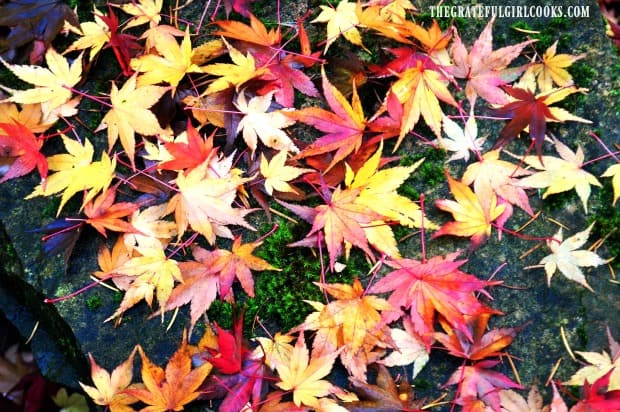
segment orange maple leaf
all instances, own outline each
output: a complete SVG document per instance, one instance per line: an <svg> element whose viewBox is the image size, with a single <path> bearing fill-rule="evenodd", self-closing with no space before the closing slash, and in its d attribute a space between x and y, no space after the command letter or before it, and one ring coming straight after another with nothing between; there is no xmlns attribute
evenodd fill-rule
<svg viewBox="0 0 620 412"><path fill-rule="evenodd" d="M87 216L86 223L92 226L105 237L107 237L106 229L118 232L136 232L136 229L129 223L121 218L131 215L135 211L140 207L136 204L129 202L114 203L117 190L113 188L100 195L91 202L87 203L84 207L84 212Z"/></svg>
<svg viewBox="0 0 620 412"><path fill-rule="evenodd" d="M497 196L493 193L485 193L485 197L483 200L465 184L454 179L445 171L450 190L453 194L456 201L443 199L437 200L436 205L439 209L452 213L455 221L448 222L432 235L432 239L443 235L450 235L466 237L471 237L470 247L470 251L474 250L480 246L489 236L491 232L493 222L497 220L504 212L506 208L505 204L497 204Z"/></svg>
<svg viewBox="0 0 620 412"><path fill-rule="evenodd" d="M165 370L151 362L140 346L138 348L142 361L141 374L144 388L129 388L125 392L148 405L143 411L154 412L179 411L183 410L186 404L196 399L201 393L198 389L212 369L211 363L204 363L193 370L190 351L185 333L182 344L169 360Z"/></svg>
<svg viewBox="0 0 620 412"><path fill-rule="evenodd" d="M376 345L386 347L390 332L382 321L381 311L394 311L394 307L384 299L366 293L360 281L356 278L352 285L335 283L336 284L314 283L336 299L325 305L318 302L307 301L318 310L309 315L306 320L299 328L305 330L317 330L317 334L314 339L313 348L314 353L321 356L331 353L342 348L340 355L342 362L352 375L362 380L366 379L366 365L376 359L374 351Z"/></svg>

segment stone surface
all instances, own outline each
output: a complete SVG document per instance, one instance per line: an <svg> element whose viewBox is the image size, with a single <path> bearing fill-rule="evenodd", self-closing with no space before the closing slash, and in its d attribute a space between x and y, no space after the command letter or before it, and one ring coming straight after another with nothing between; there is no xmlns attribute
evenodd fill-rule
<svg viewBox="0 0 620 412"><path fill-rule="evenodd" d="M0 286L0 307L25 337L29 335L38 320L39 325L33 339L33 349L43 373L64 385L75 386L78 379L88 380L86 353L92 352L102 366L110 368L124 360L135 344L140 343L154 363L164 364L181 339L181 330L188 325L187 310L181 310L169 332L159 318L147 320L150 310L143 303L128 311L119 327L103 322L116 308L119 300L113 291L99 287L52 306L43 304L43 298L65 295L91 282L88 275L97 268L96 255L98 241L94 232L84 232L69 263L65 268L61 255L43 259L40 234L32 231L54 219L57 203L45 198L23 201L38 181L33 175L0 185ZM526 266L535 264L547 253L542 247L521 260L520 255L535 244L505 234L500 243L495 236L471 257L464 270L487 279L504 263L493 279L503 280L506 286L494 288L491 292L495 300L488 303L507 314L494 320L493 325L528 326L519 334L510 350L525 386L535 381L544 382L556 360L564 358L556 377L566 378L579 366L568 357L560 335L560 326L564 326L567 340L573 349L599 351L606 348L605 326L609 325L616 337L620 337L618 285L609 281L609 269L602 267L586 272L594 294L556 274L549 289L542 269L522 270ZM593 69L595 75L588 84L577 84L590 89L588 96L577 103L574 113L594 121L592 126L570 123L552 126L552 130L573 149L578 143L584 145L588 158L597 157L603 150L586 133L594 128L609 145L617 140L618 96L610 92L620 90L618 60L605 34L601 17L594 2L589 2L591 18L569 20L570 27L557 34L567 34L567 48L559 51L573 54L587 53L587 57L574 66ZM522 233L530 235L553 235L558 227L546 218L552 217L569 227L566 236L586 227L586 218L575 196L567 196L567 200L557 209L545 212ZM436 351L418 382L424 389L422 393L434 397L458 363ZM526 35L509 28L516 20L503 18L495 23L495 47L524 40ZM427 243L427 256L467 247L467 240L441 238ZM459 33L470 45L486 23L483 19L459 22ZM436 199L450 197L444 184L438 187L415 187L426 193L428 206ZM420 245L418 236L401 244L403 256L419 257ZM108 74L100 73L89 87L93 90L108 90ZM196 0L183 12L193 20L202 13L201 2ZM526 22L535 30L543 30L550 22L544 19L533 19ZM518 212L510 225L515 228L528 220L525 214ZM437 221L445 221L448 217L429 208L429 214ZM596 188L590 200L591 210L608 205L597 205ZM100 133L96 139L100 151L105 145L105 135ZM100 298L101 306L87 304L94 294ZM591 168L598 173L605 169L601 163ZM537 211L542 204L533 199L533 206ZM109 49L101 58L113 58ZM96 138L83 129L84 137ZM511 374L508 364L504 363L504 371ZM449 166L455 175L459 166ZM598 251L607 258L604 246ZM497 125L487 133L497 133ZM85 112L82 119L90 123Z"/></svg>

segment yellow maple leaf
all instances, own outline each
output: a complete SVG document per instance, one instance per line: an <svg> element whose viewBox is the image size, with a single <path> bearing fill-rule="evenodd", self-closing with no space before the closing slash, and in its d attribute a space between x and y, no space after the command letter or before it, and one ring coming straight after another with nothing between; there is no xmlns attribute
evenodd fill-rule
<svg viewBox="0 0 620 412"><path fill-rule="evenodd" d="M259 343L259 344L254 353L255 357L260 357L264 356L265 364L272 369L275 369L277 366L290 364L290 360L294 347L290 344L294 338L293 336L280 334L282 332L277 332L272 338L262 337L258 337L253 339Z"/></svg>
<svg viewBox="0 0 620 412"><path fill-rule="evenodd" d="M163 3L163 0L138 0L137 2L133 2L120 5L120 8L126 13L132 16L131 20L127 23L126 28L130 28L144 24L149 23L150 27L154 27L158 25L161 19L160 15Z"/></svg>
<svg viewBox="0 0 620 412"><path fill-rule="evenodd" d="M232 86L237 88L247 81L261 74L263 70L257 70L254 58L251 53L244 54L223 40L229 52L229 56L232 60L232 64L226 63L216 63L202 67L202 72L220 77L215 80L208 86L203 95L209 95L227 89Z"/></svg>
<svg viewBox="0 0 620 412"><path fill-rule="evenodd" d="M248 100L243 89L239 94L234 104L243 116L239 122L237 128L236 133L242 132L243 139L251 150L251 155L255 152L257 145L257 140L260 139L266 146L279 151L286 151L297 152L298 148L293 143L287 134L281 129L289 126L295 123L295 121L278 110L272 111L268 111L271 105L274 92L270 92L262 96L254 96Z"/></svg>
<svg viewBox="0 0 620 412"><path fill-rule="evenodd" d="M116 159L111 159L106 153L102 153L101 160L93 162L94 149L89 140L85 139L84 145L62 134L61 138L68 153L54 155L47 158L49 169L56 172L48 177L46 181L38 185L25 199L29 199L38 196L49 196L63 191L63 193L57 214L59 214L66 202L75 194L82 191L87 191L84 197L82 205L89 203L98 193L107 190L113 178L116 165Z"/></svg>
<svg viewBox="0 0 620 412"><path fill-rule="evenodd" d="M276 384L279 388L288 391L292 391L294 404L298 407L302 405L315 408L319 408L319 399L335 392L336 388L333 384L328 381L323 379L331 370L334 362L340 352L336 351L319 357L310 357L308 348L306 346L303 333L300 333L293 349L288 363L282 363L276 366L277 371L281 381Z"/></svg>
<svg viewBox="0 0 620 412"><path fill-rule="evenodd" d="M620 196L620 163L618 163L608 167L605 171L600 177L612 177L612 183L614 194L613 200L612 202L612 206L615 206L617 200Z"/></svg>
<svg viewBox="0 0 620 412"><path fill-rule="evenodd" d="M176 225L174 222L162 219L166 214L166 204L152 206L140 211L135 211L130 218L130 224L136 229L136 233L124 233L123 240L126 247L130 252L136 246L150 246L155 242L165 247L173 236L177 236Z"/></svg>
<svg viewBox="0 0 620 412"><path fill-rule="evenodd" d="M174 285L174 280L182 282L181 272L176 261L167 257L162 246L153 245L146 247L137 246L133 250L139 254L132 257L121 265L115 268L115 274L129 276L134 278L129 286L121 303L113 315L106 319L106 322L119 316L138 302L143 299L151 306L154 294L160 307L164 307L170 295Z"/></svg>
<svg viewBox="0 0 620 412"><path fill-rule="evenodd" d="M43 117L42 108L41 103L31 104L25 104L21 105L21 110L16 104L9 102L0 102L0 123L20 124L26 127L34 133L43 133L53 125L57 119L57 118L49 120Z"/></svg>
<svg viewBox="0 0 620 412"><path fill-rule="evenodd" d="M307 169L290 166L285 165L287 158L287 152L283 150L272 157L269 162L263 154L261 154L260 169L261 174L265 179L264 185L266 192L270 195L272 195L274 190L281 192L285 192L298 193L292 186L287 183L305 173L312 171L312 169Z"/></svg>
<svg viewBox="0 0 620 412"><path fill-rule="evenodd" d="M149 110L169 88L151 85L136 87L136 76L134 73L119 90L114 82L110 94L112 109L106 114L97 130L108 129L108 146L110 151L119 137L123 147L132 164L134 164L135 144L135 133L149 136L158 134L163 132L155 115Z"/></svg>
<svg viewBox="0 0 620 412"><path fill-rule="evenodd" d="M108 407L111 412L129 412L134 410L129 406L139 400L123 391L129 387L133 378L133 361L136 351L135 347L126 361L116 367L111 374L96 363L91 353L88 354L90 362L91 372L91 378L95 386L86 385L81 382L78 382L82 388L93 400L95 404Z"/></svg>
<svg viewBox="0 0 620 412"><path fill-rule="evenodd" d="M71 100L72 93L71 88L81 80L82 68L82 53L70 64L65 58L50 47L44 55L48 68L26 65L10 65L0 58L1 62L14 74L21 80L34 85L35 88L23 90L16 90L4 88L13 94L6 100L25 104L44 103L44 117L53 110L62 106Z"/></svg>
<svg viewBox="0 0 620 412"><path fill-rule="evenodd" d="M582 202L585 211L587 214L587 203L591 190L590 185L602 186L595 176L582 169L582 165L584 161L584 154L582 149L579 145L576 152L572 152L569 148L558 140L554 140L555 148L561 158L550 156L527 156L523 158L523 161L539 171L531 175L520 180L517 184L524 187L541 188L547 188L542 197L544 199L550 195L575 189Z"/></svg>
<svg viewBox="0 0 620 412"><path fill-rule="evenodd" d="M339 2L336 8L323 5L320 6L322 10L320 14L312 22L327 23L327 32L325 48L324 52L326 52L332 43L341 35L351 43L365 48L362 42L361 36L357 28L360 23L357 13L359 8L357 3L349 3L348 0L344 0Z"/></svg>
<svg viewBox="0 0 620 412"><path fill-rule="evenodd" d="M439 99L454 106L458 106L445 84L440 73L434 70L424 67L422 61L418 61L417 66L408 69L400 74L400 78L391 86L391 91L403 105L403 116L399 138L394 149L397 149L406 134L412 130L419 119L421 115L441 143L441 128L443 113L439 103Z"/></svg>
<svg viewBox="0 0 620 412"><path fill-rule="evenodd" d="M64 54L77 50L90 49L89 58L92 62L93 59L103 47L107 43L110 41L110 34L109 27L102 19L103 14L94 7L93 13L94 21L82 22L79 28L69 25L69 29L80 37L71 44L63 53Z"/></svg>
<svg viewBox="0 0 620 412"><path fill-rule="evenodd" d="M210 244L214 244L216 236L231 238L235 237L226 225L239 225L254 230L254 228L245 221L244 216L253 210L232 207L237 194L237 188L253 178L242 178L240 174L225 167L217 173L212 172L214 165L207 160L202 164L186 174L180 172L176 180L179 191L170 201L168 210L175 210L175 219L177 223L179 238L184 234L188 226L205 237Z"/></svg>
<svg viewBox="0 0 620 412"><path fill-rule="evenodd" d="M534 89L534 79L536 79L538 86L540 92L544 93L553 90L553 83L560 87L569 86L573 81L572 77L566 68L570 66L575 62L585 57L585 54L576 55L562 54L557 54L557 40L546 50L542 57L541 62L530 65L523 75L524 80L520 80L520 84L533 91Z"/></svg>
<svg viewBox="0 0 620 412"><path fill-rule="evenodd" d="M607 391L611 391L620 390L620 347L617 341L614 340L608 328L607 331L611 355L604 350L600 353L594 352L586 352L576 351L582 358L586 360L589 365L585 366L580 369L567 381L563 382L564 385L576 385L583 386L586 380L591 383L596 381L603 376L607 374L610 370L614 369L609 378L609 383Z"/></svg>
<svg viewBox="0 0 620 412"><path fill-rule="evenodd" d="M551 240L546 241L547 246L551 250L551 254L543 258L540 262L544 267L547 277L548 287L554 273L558 270L567 278L576 282L593 291L588 284L580 267L594 267L602 265L610 261L600 258L595 252L588 250L576 250L584 245L588 238L594 222L588 228L564 240L561 227Z"/></svg>
<svg viewBox="0 0 620 412"><path fill-rule="evenodd" d="M498 205L495 193L485 193L482 197L478 194L470 189L467 185L452 178L446 170L446 175L449 187L456 201L443 199L437 200L436 204L439 209L450 212L453 215L454 221L445 223L438 231L433 234L432 238L444 235L450 235L466 237L471 237L470 250L477 248L484 241L488 238L491 232L493 222L502 215L506 207L505 204Z"/></svg>
<svg viewBox="0 0 620 412"><path fill-rule="evenodd" d="M167 82L175 90L182 78L188 73L197 73L201 72L201 68L192 62L192 48L189 33L187 30L180 46L173 36L160 36L155 46L159 55L149 54L134 58L130 61L130 65L133 70L142 73L138 78L138 86L151 85L163 82Z"/></svg>

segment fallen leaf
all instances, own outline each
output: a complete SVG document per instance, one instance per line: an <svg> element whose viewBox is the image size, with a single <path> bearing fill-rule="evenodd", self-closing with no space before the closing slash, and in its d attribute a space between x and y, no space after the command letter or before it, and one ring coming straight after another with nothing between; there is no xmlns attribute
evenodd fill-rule
<svg viewBox="0 0 620 412"><path fill-rule="evenodd" d="M338 350L333 352L319 357L310 357L308 348L306 346L303 333L300 333L296 343L291 354L290 362L286 364L280 364L276 368L281 381L275 384L284 391L291 391L293 395L293 401L297 407L303 405L315 408L319 408L319 399L328 395L336 390L333 384L323 378L331 371L334 361L339 354Z"/></svg>
<svg viewBox="0 0 620 412"><path fill-rule="evenodd" d="M493 44L492 27L495 19L492 17L468 53L457 31L454 29L454 39L451 54L455 65L447 69L455 77L467 80L465 92L471 108L473 108L478 95L488 102L494 104L506 104L509 100L500 87L516 79L526 67L512 68L506 68L521 52L527 46L535 41L531 40L493 50Z"/></svg>
<svg viewBox="0 0 620 412"><path fill-rule="evenodd" d="M594 222L588 228L564 240L561 227L552 239L545 241L552 253L541 260L540 264L544 266L547 277L548 287L554 273L558 270L567 278L576 282L593 291L588 284L580 267L594 267L602 265L610 261L602 259L594 252L587 250L576 250L584 245L588 238Z"/></svg>
<svg viewBox="0 0 620 412"><path fill-rule="evenodd" d="M48 169L48 165L47 158L40 151L44 140L37 138L30 129L20 123L16 122L14 123L0 123L0 158L15 158L10 165L8 169L0 179L0 184L8 180L23 176L29 173L36 167L41 178L43 186L47 177Z"/></svg>
<svg viewBox="0 0 620 412"><path fill-rule="evenodd" d="M169 360L165 370L151 362L140 346L138 348L142 361L141 374L144 388L126 389L126 393L149 405L144 411L178 411L183 410L184 406L198 397L201 393L198 389L212 369L211 364L205 363L192 370L192 360L187 343L186 335L184 335L182 344Z"/></svg>
<svg viewBox="0 0 620 412"><path fill-rule="evenodd" d="M122 146L134 167L135 164L135 133L149 136L158 134L163 132L155 115L149 110L163 95L168 89L161 86L147 86L137 87L136 75L132 75L119 90L114 82L110 94L110 99L112 107L103 118L97 130L108 129L108 147L110 152L119 136Z"/></svg>
<svg viewBox="0 0 620 412"><path fill-rule="evenodd" d="M93 162L94 148L88 139L84 140L84 145L61 134L62 140L67 153L52 155L47 158L49 169L56 172L45 181L45 185L39 184L32 193L24 198L28 199L38 196L49 196L63 191L63 193L57 214L59 214L66 202L75 194L81 191L87 191L84 197L82 205L88 204L99 192L107 190L113 178L116 165L116 159L110 159L106 153L102 153L100 161Z"/></svg>
<svg viewBox="0 0 620 412"><path fill-rule="evenodd" d="M36 87L24 90L7 89L12 94L7 101L25 104L42 103L44 117L55 109L59 108L71 100L72 94L71 90L82 78L82 57L81 53L71 64L65 58L50 47L45 54L47 68L25 65L9 65L2 57L0 60L11 72L21 80Z"/></svg>
<svg viewBox="0 0 620 412"><path fill-rule="evenodd" d="M357 3L349 3L348 0L344 0L339 2L336 8L324 5L320 5L322 12L311 23L327 23L327 32L324 52L325 54L332 43L341 35L350 42L355 45L363 47L361 36L357 28L360 22L357 13L359 7Z"/></svg>
<svg viewBox="0 0 620 412"><path fill-rule="evenodd" d="M287 151L280 151L268 161L263 154L261 154L260 167L261 174L265 179L264 184L265 190L270 196L273 195L273 191L297 193L297 192L288 182L295 179L304 173L311 172L313 169L300 168L286 165L287 155Z"/></svg>
<svg viewBox="0 0 620 412"><path fill-rule="evenodd" d="M79 382L80 386L93 400L95 404L108 407L111 412L130 412L134 410L129 405L136 403L138 399L124 392L125 390L135 385L130 386L133 379L133 360L137 349L134 348L128 358L114 369L111 374L96 363L94 358L91 353L88 354L90 362L91 376L94 387Z"/></svg>
<svg viewBox="0 0 620 412"><path fill-rule="evenodd" d="M571 151L568 147L556 139L554 142L555 148L560 157L548 156L526 156L521 160L539 171L520 180L517 184L522 187L541 188L547 188L542 197L545 200L549 195L567 191L574 189L582 202L584 210L587 214L587 203L591 190L590 185L602 186L596 177L583 169L582 166L584 162L584 153L580 145L575 152Z"/></svg>
<svg viewBox="0 0 620 412"><path fill-rule="evenodd" d="M436 206L440 209L452 213L454 221L446 223L437 231L433 234L432 239L444 235L451 235L467 237L471 237L470 246L470 251L479 247L490 235L493 223L504 213L506 206L503 204L498 204L496 195L493 193L485 193L483 198L463 183L453 179L446 170L446 175L450 190L453 194L456 201L442 199L436 201Z"/></svg>

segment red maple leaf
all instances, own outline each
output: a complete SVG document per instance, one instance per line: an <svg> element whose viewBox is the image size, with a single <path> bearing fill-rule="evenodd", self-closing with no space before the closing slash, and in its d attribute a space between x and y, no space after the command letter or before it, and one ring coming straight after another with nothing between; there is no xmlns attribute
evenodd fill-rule
<svg viewBox="0 0 620 412"><path fill-rule="evenodd" d="M215 132L208 138L205 141L188 119L186 132L187 134L187 143L179 142L167 142L164 146L167 151L171 154L174 159L162 163L158 165L158 169L171 170L185 170L188 172L201 164L217 151L213 146L213 137Z"/></svg>
<svg viewBox="0 0 620 412"><path fill-rule="evenodd" d="M467 316L494 312L480 303L473 292L479 292L489 296L484 288L502 283L495 281L483 281L472 275L463 272L458 268L467 260L455 260L460 252L456 252L443 256L437 256L425 261L420 261L412 259L400 259L387 261L386 264L396 270L389 273L370 288L369 293L383 293L393 291L387 301L394 307L409 310L409 315L415 330L421 337L426 345L430 346L433 336L435 314L439 313L453 327L470 340L474 338L467 321ZM387 316L387 321L392 321L401 316L399 312L393 312Z"/></svg>
<svg viewBox="0 0 620 412"><path fill-rule="evenodd" d="M99 16L104 23L108 26L109 32L109 39L106 47L111 47L120 66L124 76L131 76L133 72L130 66L130 61L132 57L132 50L139 50L143 47L136 41L136 37L132 35L124 33L119 33L119 21L117 16L113 12L111 6L108 7L109 15L107 16L103 15Z"/></svg>
<svg viewBox="0 0 620 412"><path fill-rule="evenodd" d="M497 365L500 361L486 360L474 364L460 367L454 372L444 386L458 384L460 389L455 402L463 406L463 411L483 410L478 408L480 399L495 412L501 412L501 402L499 392L500 390L513 388L520 389L524 388L499 372L494 371L489 369Z"/></svg>
<svg viewBox="0 0 620 412"><path fill-rule="evenodd" d="M294 111L286 114L292 118L312 126L326 134L305 148L297 157L302 158L319 155L336 151L331 162L325 172L326 172L339 162L343 160L350 154L358 150L362 144L366 123L360 99L354 87L351 104L349 103L339 90L331 84L322 69L323 92L328 105L332 111L328 111L320 108L312 107Z"/></svg>
<svg viewBox="0 0 620 412"><path fill-rule="evenodd" d="M0 123L0 158L15 158L5 174L0 179L0 183L28 174L36 167L43 181L47 178L48 168L46 157L39 151L43 144L43 140L37 138L30 129L19 123Z"/></svg>
<svg viewBox="0 0 620 412"><path fill-rule="evenodd" d="M608 391L609 381L614 368L591 384L586 380L583 387L583 399L579 401L576 405L571 408L570 412L597 412L616 411L620 410L620 390L614 390Z"/></svg>

